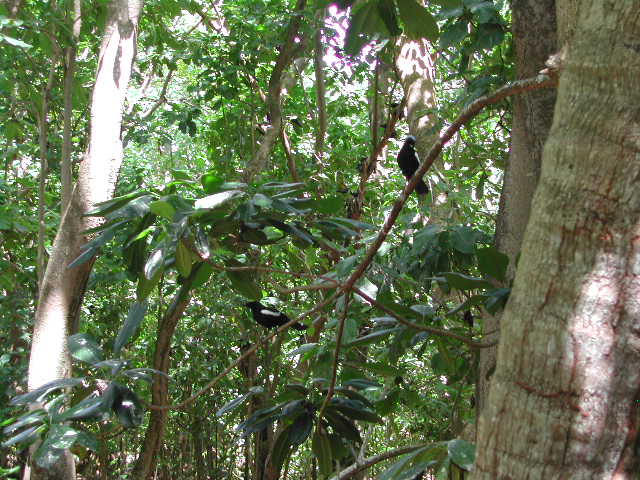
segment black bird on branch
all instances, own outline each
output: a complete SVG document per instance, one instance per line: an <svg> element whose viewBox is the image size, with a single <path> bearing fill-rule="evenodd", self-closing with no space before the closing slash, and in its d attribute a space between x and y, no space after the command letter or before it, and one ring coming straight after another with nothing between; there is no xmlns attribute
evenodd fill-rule
<svg viewBox="0 0 640 480"><path fill-rule="evenodd" d="M264 306L264 305L257 301L252 301L245 304L245 306L251 310L254 321L260 325L267 328L276 328L290 321L289 317L274 308ZM291 327L297 330L306 330L308 326L296 321Z"/></svg>
<svg viewBox="0 0 640 480"><path fill-rule="evenodd" d="M415 148L416 138L411 135L406 137L405 142L398 154L397 158L398 164L402 172L409 181L420 165L420 163ZM429 193L429 188L421 178L419 183L416 185L415 192L419 195L423 195Z"/></svg>

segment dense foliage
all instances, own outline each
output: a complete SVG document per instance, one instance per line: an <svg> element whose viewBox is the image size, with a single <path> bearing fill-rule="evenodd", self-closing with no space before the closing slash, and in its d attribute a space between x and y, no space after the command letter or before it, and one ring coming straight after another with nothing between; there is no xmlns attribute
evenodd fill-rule
<svg viewBox="0 0 640 480"><path fill-rule="evenodd" d="M178 4L160 0L147 2L139 29L138 52L124 123L125 160L114 199L98 206L91 214L105 221L69 269L97 256L83 304L79 331L68 340L74 361L73 377L25 392L31 321L37 301L38 201L44 206L44 245L49 249L60 219L60 167L63 109L64 49L71 44L69 4L30 1L15 18L0 8L0 133L5 171L0 179L0 241L1 337L0 422L4 427L0 474L15 479L29 443L42 438L35 459L43 466L53 463L67 447L78 457L79 472L90 478L97 469L104 478L125 478L140 450L151 403L150 386L166 376L172 410L157 467L163 478L242 478L258 454L248 439L270 432L270 461L294 478L307 478L313 468L322 479L360 459L397 447L417 446L399 461L371 467L382 479L411 478L428 468L444 477L452 464L467 470L473 462L473 446L460 438L464 425L474 422L473 393L482 316L496 314L507 298L505 257L492 246L501 174L507 149L510 116L507 102L487 110L459 134L426 179L432 190L425 200L410 197L392 231L352 289L343 288L359 266L406 182L394 159L408 127L401 122L366 186L361 218L352 219L353 200L361 182L360 159L371 154L372 130L369 105L377 95L373 83L376 62L394 62L396 36L403 32L412 38L428 37L438 54L435 73L438 109L430 113L436 135L467 103L512 78L508 13L502 2L458 0L431 2L426 9L412 0L380 0L334 6L312 5L297 13L304 18L291 74L295 80L283 100L283 129L289 141L275 146L266 168L247 185L239 175L256 152L269 119L264 99L294 5L278 0ZM87 144L89 103L106 4L94 1L84 7L73 90L73 163L76 170ZM324 42L327 124L324 156L313 151L318 119L311 43L318 27ZM244 303L259 299L310 326L304 335L285 329L272 333L253 323ZM170 367L167 373L151 367L163 322L186 300L169 348ZM400 90L378 101L397 105ZM39 400L43 408L26 412L27 404ZM45 180L45 197L37 195L40 176ZM292 164L301 181L292 181Z"/></svg>

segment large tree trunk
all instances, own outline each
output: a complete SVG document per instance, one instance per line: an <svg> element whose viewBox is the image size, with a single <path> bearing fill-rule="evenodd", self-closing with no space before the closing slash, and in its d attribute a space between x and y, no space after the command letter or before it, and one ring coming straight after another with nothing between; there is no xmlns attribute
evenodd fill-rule
<svg viewBox="0 0 640 480"><path fill-rule="evenodd" d="M513 106L513 122L509 160L506 168L496 228L496 247L508 256L510 261L509 279L513 279L517 255L520 251L525 230L529 219L531 202L538 183L540 173L542 152L552 122L556 93L554 89L540 89L514 97ZM546 60L557 50L556 33L555 0L517 0L512 2L513 31L516 57L516 70L518 79L533 77L543 68ZM481 412L486 402L491 374L495 368L497 347L480 350L476 397L477 413ZM484 323L484 330L488 335L488 340L497 335L500 327L499 317L487 316Z"/></svg>
<svg viewBox="0 0 640 480"><path fill-rule="evenodd" d="M497 367L484 413L480 418L475 479L504 479L539 478L622 479L638 478L638 403L640 391L640 287L637 270L640 260L638 221L640 217L640 193L637 182L640 175L640 120L638 79L640 75L640 18L635 0L602 3L598 0L580 1L579 16L561 77L553 127L544 151L540 183L534 201L511 297L504 312Z"/></svg>
<svg viewBox="0 0 640 480"><path fill-rule="evenodd" d="M89 150L80 168L77 186L59 227L43 280L35 320L29 368L28 387L33 389L53 380L70 376L70 365L67 346L67 337L72 323L77 317L92 262L67 270L67 265L79 256L81 247L88 239L82 232L95 225L95 221L82 216L97 203L109 199L113 193L122 158L122 146L120 137L122 110L134 56L137 24L142 4L142 0L113 0L101 47L95 87L93 92L91 114L91 133ZM53 471L43 472L34 470L32 478L72 479L74 467L71 455L67 455Z"/></svg>

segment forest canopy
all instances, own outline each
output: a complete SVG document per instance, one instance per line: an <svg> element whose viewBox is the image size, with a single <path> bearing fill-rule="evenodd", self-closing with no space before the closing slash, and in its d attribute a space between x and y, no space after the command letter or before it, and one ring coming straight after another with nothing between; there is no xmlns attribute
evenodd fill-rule
<svg viewBox="0 0 640 480"><path fill-rule="evenodd" d="M0 478L201 479L355 478L404 479L525 478L523 471L572 472L579 460L558 461L553 454L492 433L503 421L506 429L539 409L542 433L545 409L560 411L553 439L580 437L587 427L596 369L620 370L579 343L594 344L580 321L591 317L590 274L615 275L618 293L599 288L601 298L634 298L629 269L597 269L599 255L614 251L619 262L631 261L635 196L614 164L600 173L594 154L610 157L604 147L576 154L605 123L595 114L591 126L569 111L599 104L601 84L575 73L591 67L583 54L613 37L608 27L596 34L586 14L593 2L508 2L500 0L237 1L187 2L126 0L31 2L10 0L0 4L0 137L4 170L0 183L0 337L4 346L0 352ZM592 466L603 475L634 471L633 388L621 380L608 387L623 413L607 424L613 438L626 438ZM622 299L601 321L625 330L610 348L623 348L639 320ZM633 75L623 69L615 89L620 122L638 122L628 106ZM639 28L623 13L632 2L623 2L607 14L621 23L620 59ZM592 204L583 185L600 174L611 187L602 203ZM631 152L635 149L622 127L605 131ZM607 411L612 401L602 397L593 411ZM624 149L612 154L620 163L633 154ZM602 53L599 68L619 57ZM583 80L584 90L562 89ZM597 228L579 215L603 221ZM557 376L543 373L555 361ZM593 88L599 94L570 97ZM530 445L537 442L531 419Z"/></svg>

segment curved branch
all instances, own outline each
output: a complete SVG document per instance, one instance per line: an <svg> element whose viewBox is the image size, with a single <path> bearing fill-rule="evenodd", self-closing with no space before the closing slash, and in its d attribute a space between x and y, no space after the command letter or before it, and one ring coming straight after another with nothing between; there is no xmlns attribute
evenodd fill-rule
<svg viewBox="0 0 640 480"><path fill-rule="evenodd" d="M367 458L360 462L353 464L340 472L335 476L330 479L333 480L344 480L351 478L357 474L382 461L409 453L428 445L427 444L420 445L401 447L376 455Z"/></svg>
<svg viewBox="0 0 640 480"><path fill-rule="evenodd" d="M526 91L544 88L553 88L557 86L557 79L548 75L540 74L538 76L513 82L499 89L495 92L477 99L464 109L461 115L446 129L444 133L432 146L423 162L402 191L377 237L372 243L367 251L363 260L346 282L342 288L344 292L350 290L367 269L395 223L408 198L424 175L434 162L442 150L444 146L460 129L464 125L476 116L485 106L495 103L513 95Z"/></svg>

